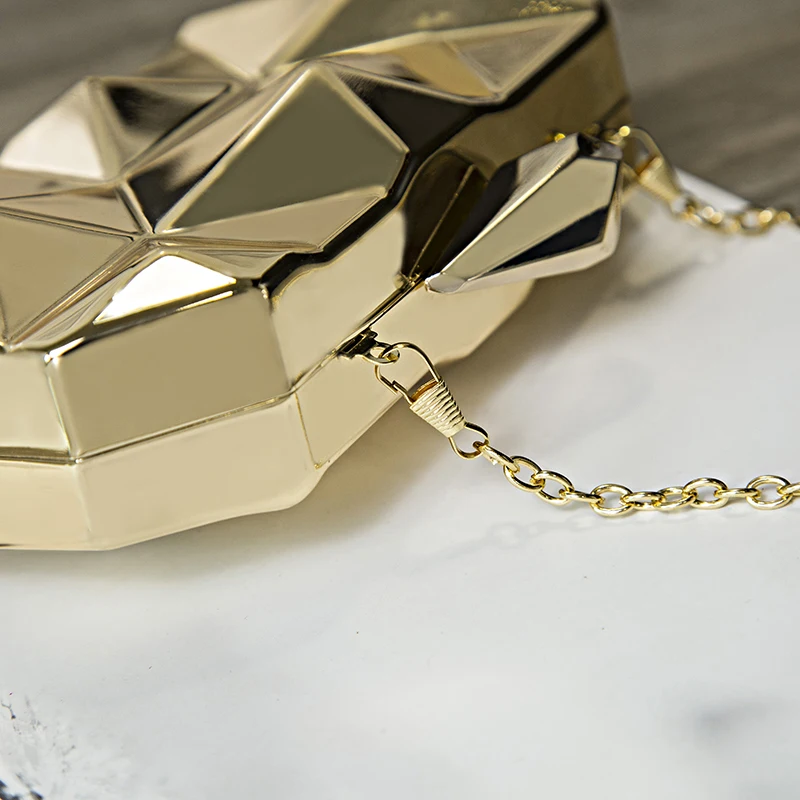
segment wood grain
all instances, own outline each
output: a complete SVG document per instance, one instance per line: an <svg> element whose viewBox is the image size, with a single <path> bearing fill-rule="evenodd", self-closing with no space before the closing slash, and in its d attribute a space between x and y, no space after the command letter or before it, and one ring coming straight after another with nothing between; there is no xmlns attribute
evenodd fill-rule
<svg viewBox="0 0 800 800"><path fill-rule="evenodd" d="M637 120L654 132L680 166L753 200L800 205L800 2L791 0L610 0L634 97ZM4 140L83 74L122 74L164 49L184 17L222 4L219 0L75 0L57 4L49 0L0 0L0 141Z"/></svg>

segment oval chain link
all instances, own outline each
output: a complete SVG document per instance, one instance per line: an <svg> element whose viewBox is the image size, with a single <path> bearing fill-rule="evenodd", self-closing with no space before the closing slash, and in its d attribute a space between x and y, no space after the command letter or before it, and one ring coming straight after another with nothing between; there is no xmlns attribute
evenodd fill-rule
<svg viewBox="0 0 800 800"><path fill-rule="evenodd" d="M742 210L732 211L721 209L697 197L682 186L674 169L659 146L644 129L627 126L612 130L595 130L597 134L607 141L626 149L626 158L631 161L629 173L638 185L668 206L675 217L692 225L726 235L760 236L783 224L794 224L800 226L800 216L791 210L771 207L750 206ZM631 149L639 149L637 154L630 156Z"/></svg>
<svg viewBox="0 0 800 800"><path fill-rule="evenodd" d="M668 487L660 490L633 491L625 486L617 484L603 484L588 492L579 491L570 479L561 474L541 467L535 462L523 456L511 456L491 445L490 436L481 428L470 425L469 430L480 434L482 440L473 443L474 451L465 452L459 448L455 451L467 461L482 456L493 465L502 467L506 478L511 485L522 491L536 495L549 504L555 506L566 506L573 502L587 504L600 516L617 517L640 511L657 511L668 513L688 507L703 510L721 509L732 501L744 500L757 510L774 510L785 507L800 496L800 483L790 483L787 479L772 475L759 476L743 488L732 488L719 479L704 477L692 480L682 487ZM558 486L555 492L547 491L548 484ZM774 496L770 497L765 493L774 489Z"/></svg>
<svg viewBox="0 0 800 800"><path fill-rule="evenodd" d="M759 476L742 488L730 488L722 480L704 477L693 480L681 487L669 487L656 491L633 491L619 484L605 484L595 487L590 493L577 490L571 480L559 473L539 467L535 462L522 456L509 456L492 446L487 435L483 441L474 443L475 449L491 463L503 468L506 479L516 488L536 495L549 504L556 506L566 506L573 502L587 504L602 517L617 517L640 511L656 511L668 513L688 507L703 510L721 509L732 501L744 500L757 510L774 510L785 507L800 496L800 483L792 484L784 478L772 475ZM546 491L549 483L560 487L554 493ZM766 492L774 489L774 496L770 497Z"/></svg>
<svg viewBox="0 0 800 800"><path fill-rule="evenodd" d="M523 456L510 456L491 445L490 436L483 428L466 422L462 429L481 438L472 443L472 450L464 450L452 437L449 441L456 454L466 461L482 457L495 466L501 467L508 482L517 489L535 495L553 506L566 506L572 503L588 504L599 516L618 517L635 512L658 512L669 513L686 508L705 510L721 509L734 501L743 500L757 510L775 510L787 506L800 496L800 484L775 475L760 475L743 488L732 488L719 479L703 477L690 481L683 486L674 486L655 491L633 491L619 484L601 484L588 493L578 490L569 478L557 472L542 468L535 462ZM644 152L629 169L633 180L668 206L676 217L697 226L730 235L761 235L781 224L790 223L800 225L800 217L790 210L755 206L733 212L718 209L686 191L661 150L649 134L640 129L624 126L618 130L594 132L620 147L637 146ZM412 345L386 345L375 341L369 351L361 356L378 368L397 362L402 348ZM385 384L408 398L408 390L384 380Z"/></svg>

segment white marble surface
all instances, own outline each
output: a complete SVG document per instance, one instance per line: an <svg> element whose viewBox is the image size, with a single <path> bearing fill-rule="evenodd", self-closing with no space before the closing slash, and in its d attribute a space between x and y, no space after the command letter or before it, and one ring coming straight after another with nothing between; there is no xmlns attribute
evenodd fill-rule
<svg viewBox="0 0 800 800"><path fill-rule="evenodd" d="M25 782L48 800L257 798L359 800L522 798L617 800L789 800L800 796L800 507L765 515L737 505L721 512L601 520L584 508L559 511L513 490L489 465L457 462L441 439L399 406L332 470L314 496L293 511L229 523L110 554L1 553L0 778L22 796ZM628 225L621 255L601 268L541 284L525 308L475 356L446 373L468 416L491 428L499 447L532 455L540 464L567 473L587 489L607 479L638 487L660 487L709 473L738 484L763 471L800 477L797 342L800 234L787 230L764 239L733 242L676 226L644 206Z"/></svg>

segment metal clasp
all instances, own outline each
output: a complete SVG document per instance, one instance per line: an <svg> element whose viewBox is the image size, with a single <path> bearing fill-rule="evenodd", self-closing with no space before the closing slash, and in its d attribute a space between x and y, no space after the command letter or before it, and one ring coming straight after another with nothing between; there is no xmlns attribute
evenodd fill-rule
<svg viewBox="0 0 800 800"><path fill-rule="evenodd" d="M372 338L369 351L360 353L361 357L373 364L377 379L393 392L404 397L412 412L453 442L454 437L469 426L456 400L432 361L425 352L415 345L407 342L386 345ZM386 377L382 371L385 367L397 362L404 351L410 351L423 361L427 374L417 388L412 389L405 386L398 381Z"/></svg>
<svg viewBox="0 0 800 800"><path fill-rule="evenodd" d="M376 377L386 386L395 393L403 396L409 404L413 404L426 391L432 386L443 381L437 369L428 356L418 346L405 342L390 345L376 344L372 351L364 357L375 365ZM382 371L383 367L396 363L404 350L414 352L423 362L429 377L415 391L404 386L398 381L387 378Z"/></svg>
<svg viewBox="0 0 800 800"><path fill-rule="evenodd" d="M667 159L663 151L648 132L639 128L630 128L626 126L615 133L621 142L634 141L638 146L639 151L633 161L632 166L639 185L648 192L666 203L671 207L684 198L686 193L679 180L675 170Z"/></svg>

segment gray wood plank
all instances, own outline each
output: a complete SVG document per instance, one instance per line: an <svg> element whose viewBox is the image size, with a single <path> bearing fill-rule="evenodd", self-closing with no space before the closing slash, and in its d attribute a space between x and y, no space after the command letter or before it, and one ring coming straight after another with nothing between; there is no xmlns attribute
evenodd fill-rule
<svg viewBox="0 0 800 800"><path fill-rule="evenodd" d="M610 0L617 22L622 50L635 102L636 121L652 131L682 167L753 200L764 203L789 204L800 208L800 5L794 0L668 0Z"/></svg>

